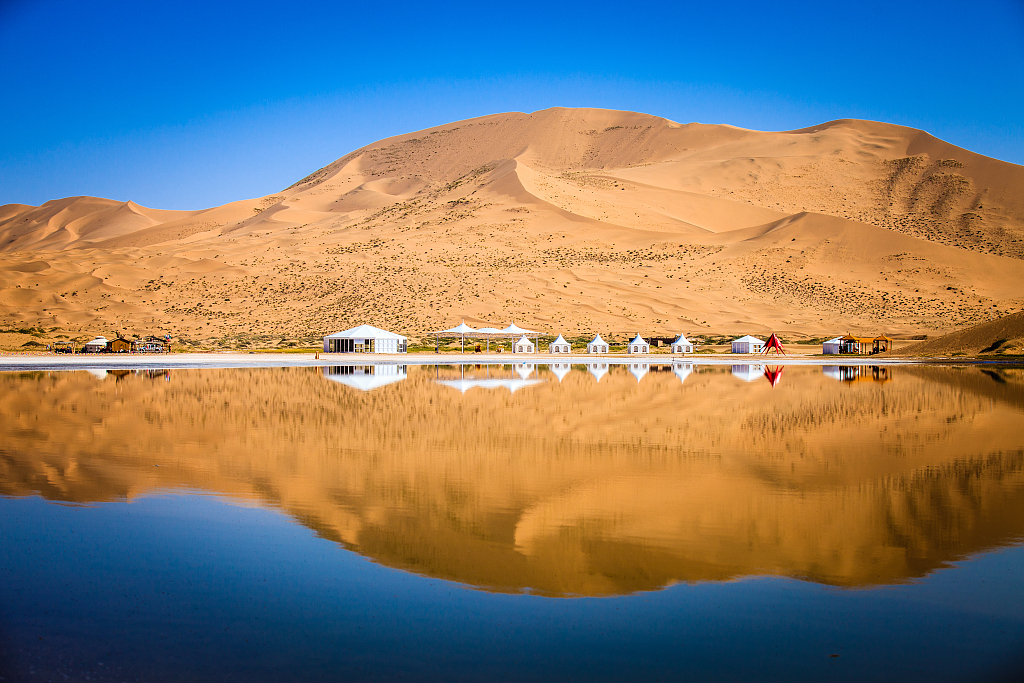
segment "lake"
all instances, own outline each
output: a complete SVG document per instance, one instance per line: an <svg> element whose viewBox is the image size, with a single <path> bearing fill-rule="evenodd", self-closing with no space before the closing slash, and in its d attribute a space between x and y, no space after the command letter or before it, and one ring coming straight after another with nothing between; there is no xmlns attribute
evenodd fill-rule
<svg viewBox="0 0 1024 683"><path fill-rule="evenodd" d="M683 364L343 365L319 367L0 372L0 675L5 681L578 680L763 680L914 681L1017 680L1024 668L1024 369L989 366L860 366Z"/></svg>

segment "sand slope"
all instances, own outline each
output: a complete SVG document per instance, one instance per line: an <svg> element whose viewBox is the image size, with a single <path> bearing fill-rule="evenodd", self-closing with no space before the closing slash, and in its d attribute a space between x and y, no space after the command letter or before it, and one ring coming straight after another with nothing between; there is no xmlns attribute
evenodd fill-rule
<svg viewBox="0 0 1024 683"><path fill-rule="evenodd" d="M497 114L390 138L356 150L276 194L204 210L166 212L91 197L56 200L39 207L0 206L0 325L43 325L71 336L113 331L167 331L194 339L219 339L226 345L244 343L253 336L307 337L365 322L417 335L465 320L474 323L515 321L568 334L781 333L817 337L844 332L930 333L985 321L1024 305L1024 168L968 152L916 130L883 123L845 120L796 131L761 132L720 125L684 124L632 112L559 108L530 113Z"/></svg>
<svg viewBox="0 0 1024 683"><path fill-rule="evenodd" d="M1024 354L1024 313L1016 313L933 339L904 347L893 352L893 355L907 356L912 355L982 355L991 353L1006 354Z"/></svg>

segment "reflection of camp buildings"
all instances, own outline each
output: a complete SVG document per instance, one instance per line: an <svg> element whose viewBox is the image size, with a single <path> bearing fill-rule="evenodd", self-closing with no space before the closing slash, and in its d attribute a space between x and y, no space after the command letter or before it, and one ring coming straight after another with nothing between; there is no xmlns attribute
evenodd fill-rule
<svg viewBox="0 0 1024 683"><path fill-rule="evenodd" d="M535 369L535 365L532 363L518 363L513 366L515 371L523 380L528 379Z"/></svg>
<svg viewBox="0 0 1024 683"><path fill-rule="evenodd" d="M368 391L406 379L407 375L406 365L378 364L380 365L364 365L324 366L323 373L325 378L362 391Z"/></svg>
<svg viewBox="0 0 1024 683"><path fill-rule="evenodd" d="M893 380L893 368L889 366L868 366L857 365L853 366L823 366L823 375L839 381L848 382L870 381L883 383Z"/></svg>
<svg viewBox="0 0 1024 683"><path fill-rule="evenodd" d="M608 373L609 363L588 363L587 366L588 371L593 375L597 382L598 382Z"/></svg>
<svg viewBox="0 0 1024 683"><path fill-rule="evenodd" d="M733 365L731 369L732 375L746 382L752 382L761 378L764 374L765 365L761 364L744 364L740 365Z"/></svg>
<svg viewBox="0 0 1024 683"><path fill-rule="evenodd" d="M650 365L646 363L629 363L628 368L629 372L635 377L638 383L639 383L648 372L650 368Z"/></svg>
<svg viewBox="0 0 1024 683"><path fill-rule="evenodd" d="M889 351L894 340L884 335L880 335L876 337L856 337L849 334L843 337L830 340L823 345L823 354L836 354L871 355ZM838 340L838 350L833 350L837 346L833 343Z"/></svg>
<svg viewBox="0 0 1024 683"><path fill-rule="evenodd" d="M606 343L598 333L591 342L587 346L587 354L595 354L608 353L609 348L607 342Z"/></svg>
<svg viewBox="0 0 1024 683"><path fill-rule="evenodd" d="M570 363L551 363L549 367L552 372L558 379L560 384L565 376L571 371L571 367Z"/></svg>
<svg viewBox="0 0 1024 683"><path fill-rule="evenodd" d="M407 338L397 334L368 325L361 325L351 329L324 336L323 347L324 353L374 353L383 354L406 353L407 347Z"/></svg>
<svg viewBox="0 0 1024 683"><path fill-rule="evenodd" d="M694 371L694 364L691 362L682 363L676 361L672 366L673 373L679 378L681 382L685 382L686 378Z"/></svg>
<svg viewBox="0 0 1024 683"><path fill-rule="evenodd" d="M549 353L554 354L567 354L571 352L571 346L560 333L556 340L549 345Z"/></svg>

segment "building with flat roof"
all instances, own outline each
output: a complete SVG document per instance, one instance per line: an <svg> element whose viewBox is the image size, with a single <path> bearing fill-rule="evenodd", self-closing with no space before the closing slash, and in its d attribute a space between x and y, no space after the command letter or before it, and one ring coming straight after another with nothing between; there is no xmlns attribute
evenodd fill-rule
<svg viewBox="0 0 1024 683"><path fill-rule="evenodd" d="M373 353L384 354L407 353L407 338L397 334L368 325L361 325L354 328L325 336L323 342L323 349L325 353Z"/></svg>

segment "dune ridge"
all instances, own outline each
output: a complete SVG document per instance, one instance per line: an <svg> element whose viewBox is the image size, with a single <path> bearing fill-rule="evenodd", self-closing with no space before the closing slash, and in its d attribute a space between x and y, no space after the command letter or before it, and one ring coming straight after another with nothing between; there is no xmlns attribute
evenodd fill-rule
<svg viewBox="0 0 1024 683"><path fill-rule="evenodd" d="M510 321L569 334L718 334L779 332L792 337L812 337L844 332L915 334L949 331L1022 309L1024 298L1024 168L964 150L918 130L876 122L843 119L795 131L763 132L723 125L681 124L651 115L609 110L556 108L536 112L495 114L389 138L355 150L275 194L196 211L158 211L127 202L81 197L0 208L0 326L40 326L71 337L111 331L162 331L226 346L243 346L256 336L305 339L363 322L420 335L464 319L471 323Z"/></svg>

